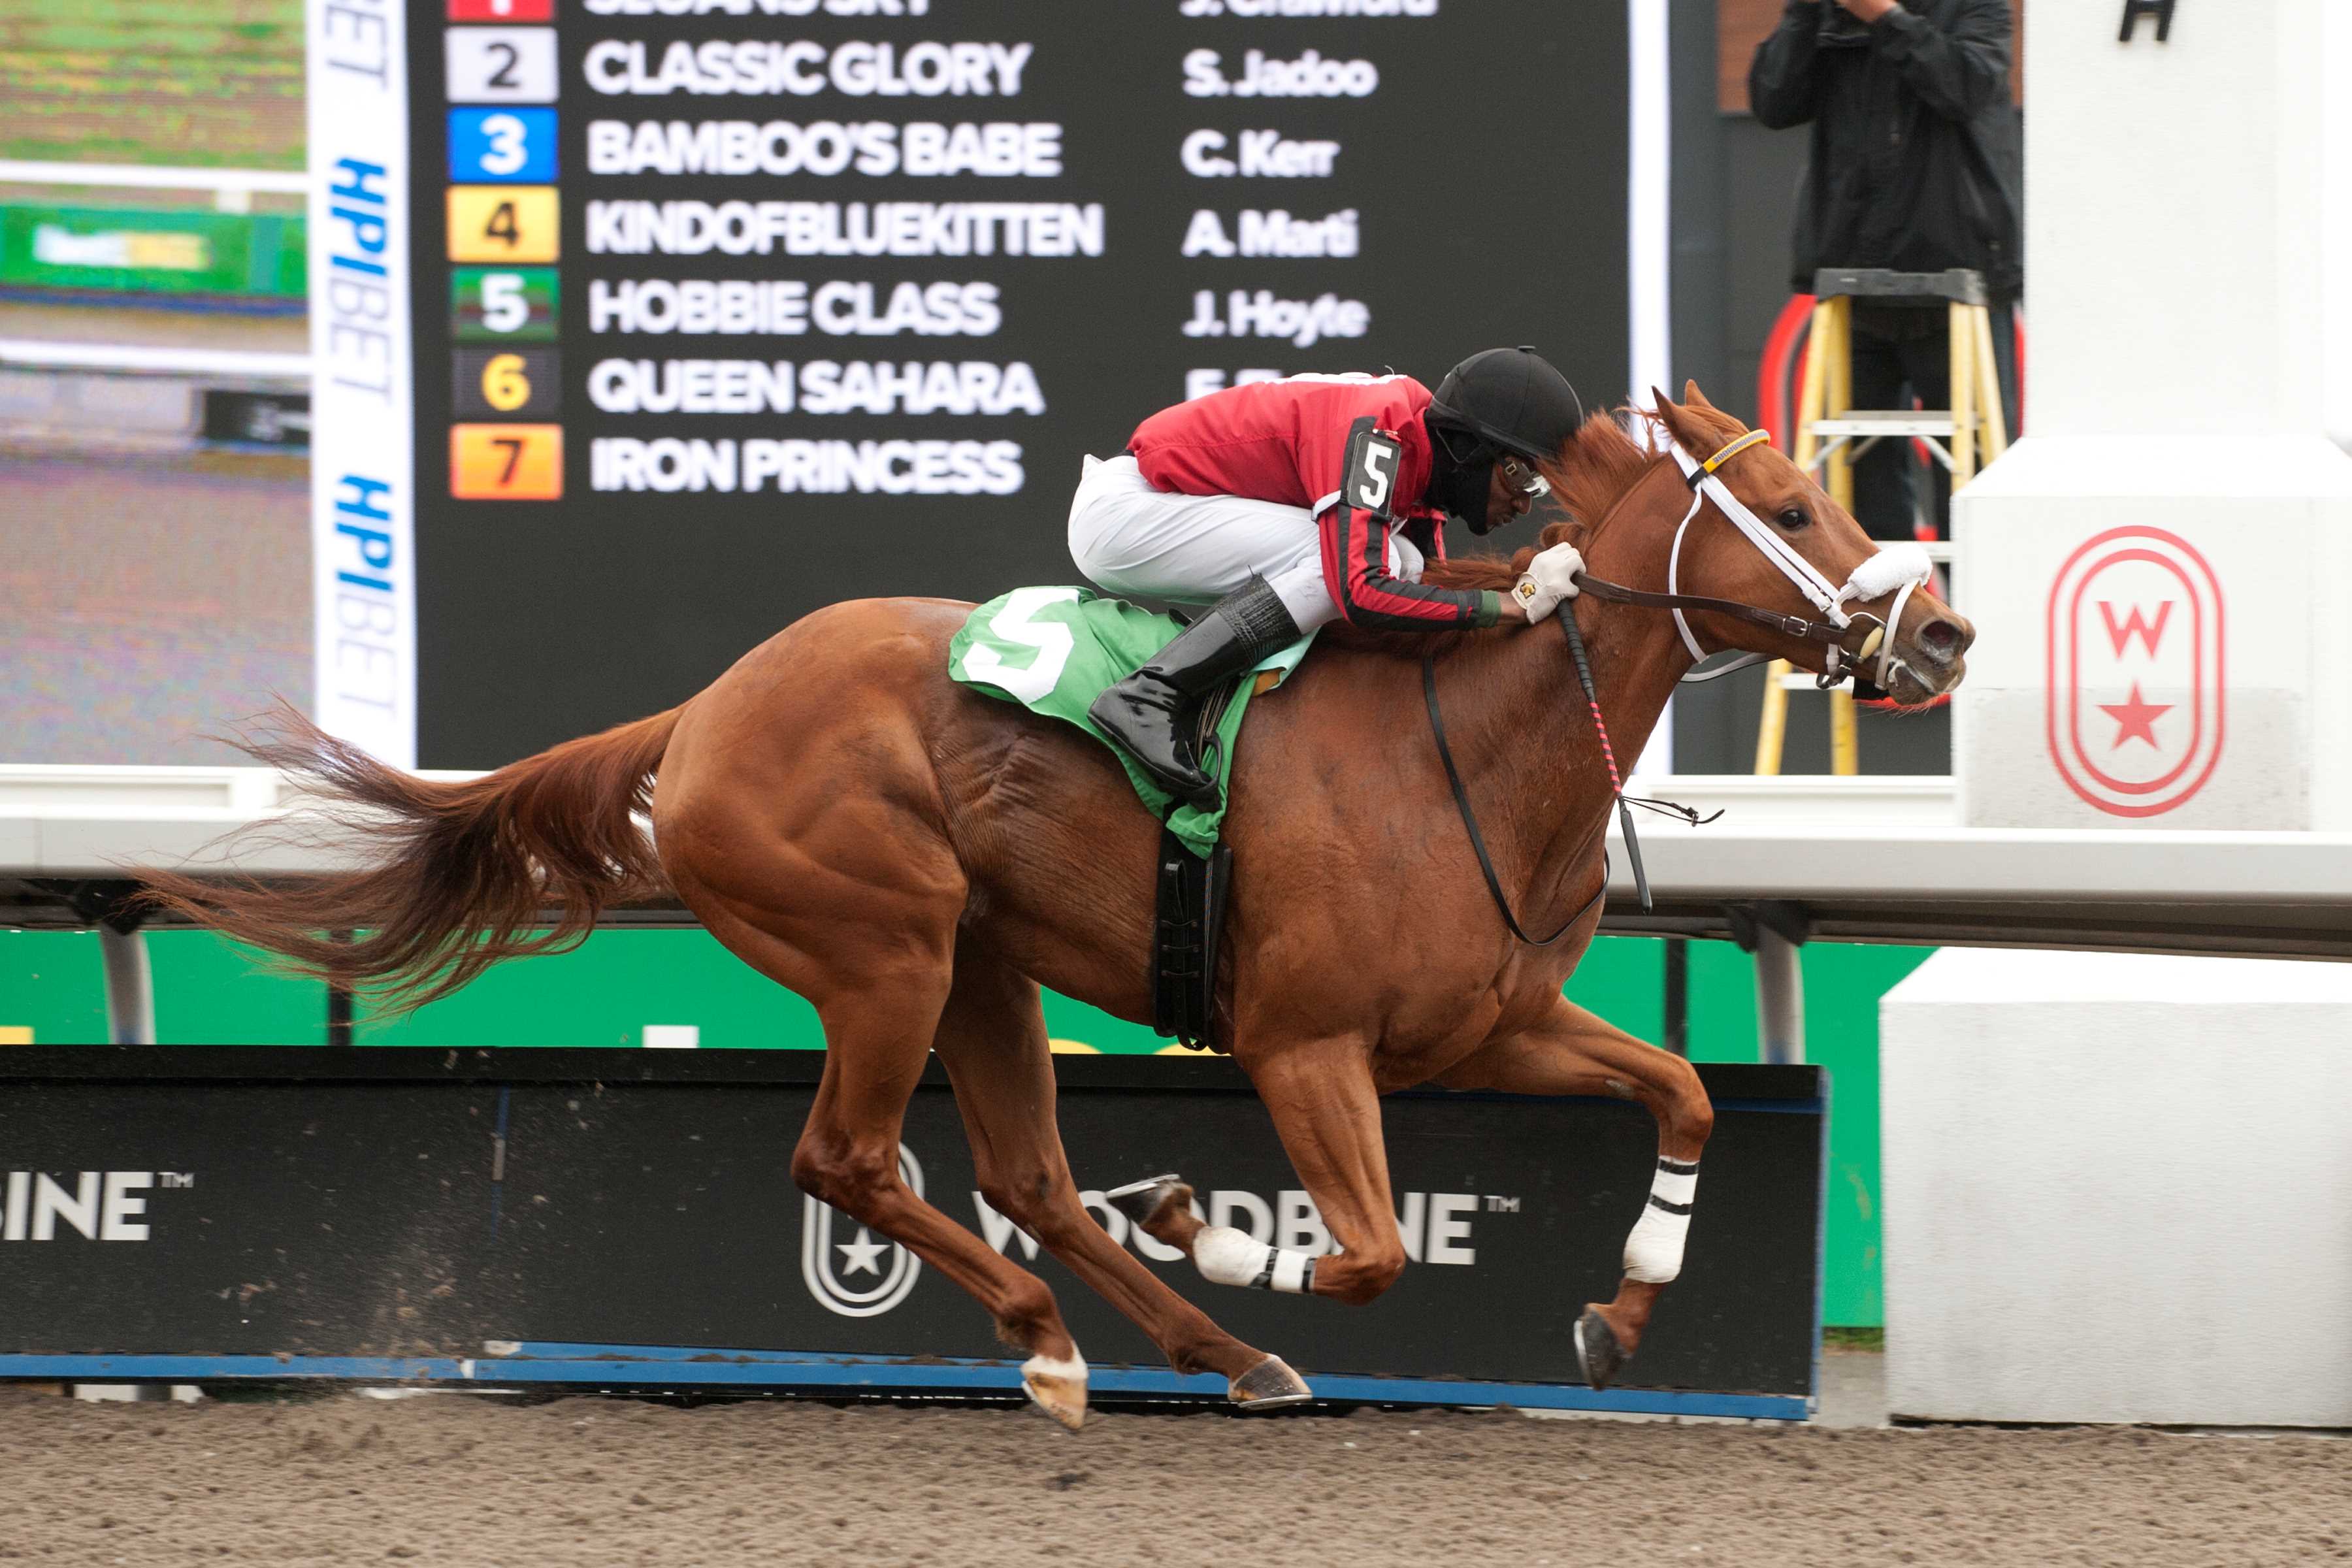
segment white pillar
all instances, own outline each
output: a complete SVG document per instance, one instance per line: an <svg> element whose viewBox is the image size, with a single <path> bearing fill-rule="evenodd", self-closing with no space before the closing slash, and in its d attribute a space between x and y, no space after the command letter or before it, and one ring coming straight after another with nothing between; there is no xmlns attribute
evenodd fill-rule
<svg viewBox="0 0 2352 1568"><path fill-rule="evenodd" d="M1675 394L1671 374L1671 144L1672 102L1668 0L1627 0L1629 107L1628 217L1628 401L1647 405L1653 387ZM1637 778L1674 773L1674 705L1671 697L1631 772Z"/></svg>
<svg viewBox="0 0 2352 1568"><path fill-rule="evenodd" d="M2166 43L2144 22L2129 43L2116 39L2116 6L2063 5L2027 8L2026 65L2033 93L2026 118L2027 278L2032 310L2030 419L2036 434L2054 437L2234 432L2262 437L2312 426L2321 362L2312 332L2320 294L2324 0L2239 0L2206 6L2180 6Z"/></svg>
<svg viewBox="0 0 2352 1568"><path fill-rule="evenodd" d="M1888 1402L1895 1415L1948 1420L2347 1426L2352 1413L2352 1159L2347 1157L2342 1114L2352 1096L2352 965L2244 959L1945 948L1888 993L1881 1004L1881 1116Z"/></svg>
<svg viewBox="0 0 2352 1568"><path fill-rule="evenodd" d="M1955 500L1956 541L1979 637L1956 709L1955 765L1964 821L1974 825L2339 829L2352 826L2352 710L2331 688L2352 658L2352 620L2334 609L2352 572L2352 462L2324 436L2327 134L2344 121L2328 104L2326 68L2339 0L2235 0L2178 7L2167 42L2146 22L2121 42L2114 5L2046 5L2027 7L2026 227L2029 436Z"/></svg>
<svg viewBox="0 0 2352 1568"><path fill-rule="evenodd" d="M2339 90L2325 94L2322 137L2325 201L2322 246L2323 306L2326 315L2323 342L2326 430L2340 446L2352 450L2352 94ZM2352 6L2326 6L2323 71L2326 81L2341 84L2352 81Z"/></svg>

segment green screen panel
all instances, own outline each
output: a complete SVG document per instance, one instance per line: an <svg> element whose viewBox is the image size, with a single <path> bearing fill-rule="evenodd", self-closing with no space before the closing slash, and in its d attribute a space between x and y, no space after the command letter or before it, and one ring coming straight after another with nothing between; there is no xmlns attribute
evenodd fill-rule
<svg viewBox="0 0 2352 1568"><path fill-rule="evenodd" d="M1834 1326L1881 1326L1884 1322L1881 1226L1878 1006L1884 994L1932 955L1933 948L1809 943L1801 953L1806 993L1806 1060L1830 1068L1832 1083L1823 1321ZM1690 1042L1694 1059L1732 1061L1756 1060L1757 1041L1752 958L1727 942L1693 942L1690 973Z"/></svg>
<svg viewBox="0 0 2352 1568"><path fill-rule="evenodd" d="M260 956L205 931L161 931L146 934L155 994L158 1039L166 1044L320 1044L324 1037L325 993L322 984L274 973ZM0 928L0 1030L30 1028L34 1044L103 1043L108 1039L103 971L99 936L89 931L27 931Z"/></svg>
<svg viewBox="0 0 2352 1568"><path fill-rule="evenodd" d="M402 1018L359 1017L354 1042L373 1045L637 1047L647 1026L692 1026L704 1048L819 1048L824 1040L811 1005L743 964L703 931L601 931L572 952L513 961L496 966L464 990Z"/></svg>
<svg viewBox="0 0 2352 1568"><path fill-rule="evenodd" d="M107 1037L102 970L99 939L94 932L40 932L0 929L0 1027L14 1043L77 1043L102 1041Z"/></svg>

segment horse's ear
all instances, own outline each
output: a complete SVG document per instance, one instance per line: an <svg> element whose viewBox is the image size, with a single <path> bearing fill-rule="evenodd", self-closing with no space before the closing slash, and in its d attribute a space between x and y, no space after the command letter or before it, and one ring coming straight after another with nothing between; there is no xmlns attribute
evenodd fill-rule
<svg viewBox="0 0 2352 1568"><path fill-rule="evenodd" d="M1675 439L1687 446L1695 444L1690 438L1691 421L1686 410L1674 402L1660 389L1654 386L1652 394L1653 405L1658 417Z"/></svg>
<svg viewBox="0 0 2352 1568"><path fill-rule="evenodd" d="M1683 401L1687 405L1699 408L1713 409L1714 405L1707 400L1695 380L1686 380Z"/></svg>

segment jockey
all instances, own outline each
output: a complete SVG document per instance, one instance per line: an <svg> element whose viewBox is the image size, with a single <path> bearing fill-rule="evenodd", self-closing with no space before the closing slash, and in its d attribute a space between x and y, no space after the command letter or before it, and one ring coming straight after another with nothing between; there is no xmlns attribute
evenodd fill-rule
<svg viewBox="0 0 2352 1568"><path fill-rule="evenodd" d="M1096 700L1089 715L1169 793L1204 807L1214 805L1215 783L1195 761L1192 733L1201 701L1220 684L1334 618L1370 630L1420 632L1541 619L1575 593L1580 556L1565 543L1539 553L1510 595L1422 584L1423 563L1444 558L1442 529L1450 515L1480 535L1523 514L1549 488L1536 465L1552 460L1582 420L1579 398L1555 367L1526 347L1491 349L1461 362L1433 393L1408 375L1307 375L1242 384L1160 412L1137 428L1122 457L1087 460L1068 521L1071 554L1089 580L1117 595L1212 605L1151 660Z"/></svg>

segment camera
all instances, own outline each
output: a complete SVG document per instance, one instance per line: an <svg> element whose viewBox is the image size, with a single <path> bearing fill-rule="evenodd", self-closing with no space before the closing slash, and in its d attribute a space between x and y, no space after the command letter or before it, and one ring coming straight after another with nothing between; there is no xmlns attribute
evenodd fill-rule
<svg viewBox="0 0 2352 1568"><path fill-rule="evenodd" d="M1818 43L1820 47L1866 47L1871 37L1871 27L1833 0L1819 0L1822 9Z"/></svg>

